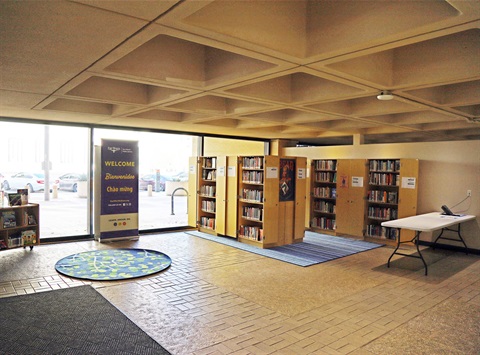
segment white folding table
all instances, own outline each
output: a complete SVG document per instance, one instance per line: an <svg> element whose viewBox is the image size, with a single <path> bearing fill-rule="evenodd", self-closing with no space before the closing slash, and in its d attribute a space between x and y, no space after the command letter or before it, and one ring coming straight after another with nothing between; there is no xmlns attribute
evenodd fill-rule
<svg viewBox="0 0 480 355"><path fill-rule="evenodd" d="M430 213L403 218L380 223L384 227L406 229L416 231L413 240L401 241L399 237L397 239L397 245L394 251L388 260L387 266L389 267L391 258L396 254L421 259L425 267L425 276L428 272L427 265L420 251L419 246L420 236L421 232L433 232L441 229L441 232L434 242L432 247L434 248L439 239L445 239L463 243L468 254L468 248L460 232L460 225L464 222L476 219L476 216L472 215L447 215L437 212ZM406 254L398 252L401 243L409 243L414 242L416 246L418 255L412 254ZM451 231L457 233L457 238L448 238L443 236L444 231ZM451 229L452 226L458 226L454 229Z"/></svg>

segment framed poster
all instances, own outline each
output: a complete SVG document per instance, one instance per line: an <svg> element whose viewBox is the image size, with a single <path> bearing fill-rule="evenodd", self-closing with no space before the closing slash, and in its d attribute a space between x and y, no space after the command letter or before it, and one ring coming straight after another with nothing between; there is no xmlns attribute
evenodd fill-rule
<svg viewBox="0 0 480 355"><path fill-rule="evenodd" d="M295 182L296 160L294 159L280 159L280 164L279 195L279 202L286 201L294 201L295 197Z"/></svg>

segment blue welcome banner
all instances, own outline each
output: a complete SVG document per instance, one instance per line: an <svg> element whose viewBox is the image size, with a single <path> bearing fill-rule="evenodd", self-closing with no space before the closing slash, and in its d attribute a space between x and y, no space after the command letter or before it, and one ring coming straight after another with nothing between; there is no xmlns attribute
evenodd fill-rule
<svg viewBox="0 0 480 355"><path fill-rule="evenodd" d="M101 185L100 222L100 231L99 236L100 240L138 237L138 167L139 157L138 142L134 141L129 141L102 139L101 148Z"/></svg>

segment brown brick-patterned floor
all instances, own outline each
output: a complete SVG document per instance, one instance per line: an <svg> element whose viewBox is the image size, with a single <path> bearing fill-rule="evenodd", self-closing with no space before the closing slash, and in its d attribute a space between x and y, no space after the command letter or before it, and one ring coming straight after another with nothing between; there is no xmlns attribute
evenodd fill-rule
<svg viewBox="0 0 480 355"><path fill-rule="evenodd" d="M413 353L444 354L480 354L480 256L436 250L424 250L430 273L426 277L420 260L397 256L389 269L385 264L393 249L385 247L305 268L270 259L195 237L183 232L141 236L139 240L100 244L93 241L66 243L36 246L33 250L16 249L0 252L0 297L5 297L90 284L145 331L173 354L402 354ZM168 270L150 277L124 281L96 282L74 280L56 273L54 267L57 260L72 253L112 247L139 247L159 250L169 255L174 262Z"/></svg>

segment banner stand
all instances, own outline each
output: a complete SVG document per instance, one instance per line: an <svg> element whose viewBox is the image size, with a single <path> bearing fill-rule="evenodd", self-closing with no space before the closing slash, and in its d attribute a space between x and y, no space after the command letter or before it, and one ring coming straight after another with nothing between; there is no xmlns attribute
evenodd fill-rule
<svg viewBox="0 0 480 355"><path fill-rule="evenodd" d="M95 146L94 193L94 217L95 240L102 242L108 242L128 239L135 240L139 238L138 199L138 171L139 153L137 141L130 141L102 139L100 146Z"/></svg>

